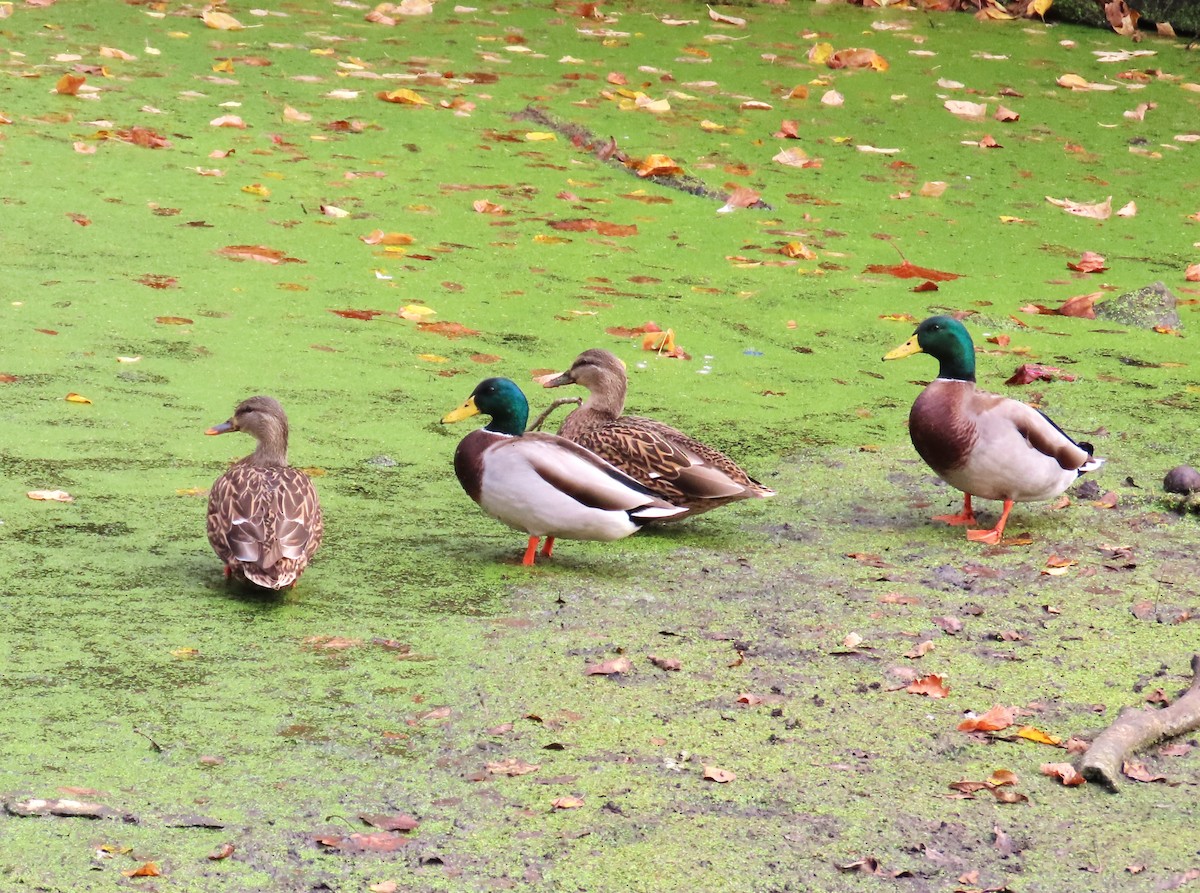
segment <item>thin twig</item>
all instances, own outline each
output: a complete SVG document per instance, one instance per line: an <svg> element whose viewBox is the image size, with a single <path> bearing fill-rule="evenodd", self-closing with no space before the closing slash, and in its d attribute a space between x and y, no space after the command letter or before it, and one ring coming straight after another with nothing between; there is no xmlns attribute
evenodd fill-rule
<svg viewBox="0 0 1200 893"><path fill-rule="evenodd" d="M527 429L529 431L539 431L542 425L553 411L560 406L566 404L571 404L582 405L582 398L578 397L565 397L556 399L541 413Z"/></svg>

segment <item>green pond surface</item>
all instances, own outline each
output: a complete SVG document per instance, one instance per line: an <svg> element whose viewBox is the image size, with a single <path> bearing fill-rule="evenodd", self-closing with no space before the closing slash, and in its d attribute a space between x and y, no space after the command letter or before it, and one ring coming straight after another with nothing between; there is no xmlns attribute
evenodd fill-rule
<svg viewBox="0 0 1200 893"><path fill-rule="evenodd" d="M436 6L391 26L367 21L368 4L311 0L224 8L244 29L208 28L197 5L84 1L0 8L0 197L6 289L0 305L0 754L0 891L683 890L1161 890L1195 868L1197 755L1143 755L1168 782L1065 789L1038 771L1071 755L1000 731L994 738L955 731L965 711L1018 705L1021 722L1062 738L1096 733L1125 706L1185 689L1200 603L1197 520L1160 495L1165 470L1198 462L1197 286L1184 273L1200 256L1200 56L1182 40L1129 40L1085 28L802 3L721 8L746 26L713 21L699 4L525 5ZM516 379L538 412L550 402L532 376L563 369L586 347L613 349L630 367L629 411L665 420L732 455L778 494L615 543L560 542L552 560L520 567L524 536L485 517L457 485L450 456L472 423L438 424L487 375ZM930 357L880 363L930 312L970 311L982 387L1034 402L1108 460L1094 494L1014 510L1010 544L985 549L927 518L959 504L917 459L904 430L909 404L936 371ZM292 463L312 473L325 510L326 542L296 589L275 595L227 586L203 533L207 487L252 441L202 433L255 393L275 395L290 413ZM1168 330L1021 311L1100 291L1102 301L1160 280L1181 302ZM701 189L649 181L587 149L610 139L629 159L668 154ZM948 784L1012 769L1025 802L958 796ZM874 49L887 69L833 69L808 56L819 43ZM104 818L15 815L29 797L103 804ZM662 358L621 329L669 327L691 359ZM934 290L866 267L903 262L957 275ZM1045 197L1136 206L1135 216L1070 216ZM1003 384L1022 362L1048 363L1075 379ZM420 827L375 837L359 817L402 814ZM902 690L926 672L945 676L950 695L932 700ZM756 189L766 206L717 212L737 186ZM634 669L616 677L584 675L587 666L624 654ZM988 104L981 121L950 114L947 99ZM1107 258L1104 272L1069 271L1085 250ZM793 168L772 159L791 147L820 164ZM425 104L382 102L377 93L411 89ZM1067 73L1109 89L1067 90L1055 82ZM70 504L27 499L41 488L69 491ZM364 242L375 230L411 237L391 246ZM74 96L54 92L68 73L86 78ZM884 877L845 867L873 858ZM152 861L161 877L125 876ZM638 92L670 110L638 109Z"/></svg>

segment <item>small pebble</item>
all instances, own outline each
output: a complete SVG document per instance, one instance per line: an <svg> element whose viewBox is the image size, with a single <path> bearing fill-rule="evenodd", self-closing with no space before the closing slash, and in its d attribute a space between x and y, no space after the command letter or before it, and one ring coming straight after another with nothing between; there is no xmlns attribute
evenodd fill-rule
<svg viewBox="0 0 1200 893"><path fill-rule="evenodd" d="M1181 494L1187 494L1193 492L1200 492L1200 473L1190 466L1180 465L1170 470L1164 478L1163 487L1166 492Z"/></svg>

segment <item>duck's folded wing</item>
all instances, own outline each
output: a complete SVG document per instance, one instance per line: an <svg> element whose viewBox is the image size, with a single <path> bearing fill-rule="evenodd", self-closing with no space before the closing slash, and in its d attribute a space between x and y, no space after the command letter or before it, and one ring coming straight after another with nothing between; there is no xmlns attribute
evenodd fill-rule
<svg viewBox="0 0 1200 893"><path fill-rule="evenodd" d="M546 434L528 434L502 445L500 449L519 450L523 459L536 476L567 496L585 506L612 511L629 511L650 505L675 508L657 497L642 485L587 449L557 436Z"/></svg>

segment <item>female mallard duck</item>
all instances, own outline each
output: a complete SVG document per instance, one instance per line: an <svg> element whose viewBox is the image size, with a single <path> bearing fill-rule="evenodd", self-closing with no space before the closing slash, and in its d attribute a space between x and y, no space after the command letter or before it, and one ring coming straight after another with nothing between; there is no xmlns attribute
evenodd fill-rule
<svg viewBox="0 0 1200 893"><path fill-rule="evenodd" d="M205 433L211 436L240 430L250 434L258 441L254 453L233 464L212 486L207 517L207 535L216 554L225 564L225 576L248 580L260 586L275 590L294 585L321 543L324 526L317 493L307 475L287 465L288 423L282 406L273 398L255 395L239 404L230 420L211 427Z"/></svg>
<svg viewBox="0 0 1200 893"><path fill-rule="evenodd" d="M562 437L538 432L525 433L529 403L515 382L502 378L490 378L481 382L462 406L446 415L441 422L450 423L481 413L492 416L488 426L470 433L460 441L454 456L454 470L464 490L490 515L514 529L525 531L530 536L522 564L532 566L540 537L547 537L541 555L550 557L555 538L609 541L629 536L649 521L671 517L685 510L659 499L635 481L590 452Z"/></svg>
<svg viewBox="0 0 1200 893"><path fill-rule="evenodd" d="M565 419L558 434L593 451L665 500L687 509L686 513L669 519L673 521L743 499L772 497L776 493L749 477L735 462L722 453L661 422L637 416L623 416L627 384L625 365L615 354L603 349L589 349L580 354L566 372L543 383L546 388L578 383L589 391L588 399Z"/></svg>
<svg viewBox="0 0 1200 893"><path fill-rule="evenodd" d="M922 351L931 355L940 363L938 377L928 385L913 404L909 419L910 440L923 460L945 481L965 494L962 513L933 518L957 526L977 523L972 510L972 497L1003 500L1003 513L991 530L967 529L967 539L991 544L998 543L1014 503L1047 500L1063 492L1080 474L1100 467L1105 460L1094 458L1092 444L1074 442L1045 415L1022 402L975 389L975 351L968 332L959 320L939 315L923 321L909 340L885 355L884 360L900 359Z"/></svg>

